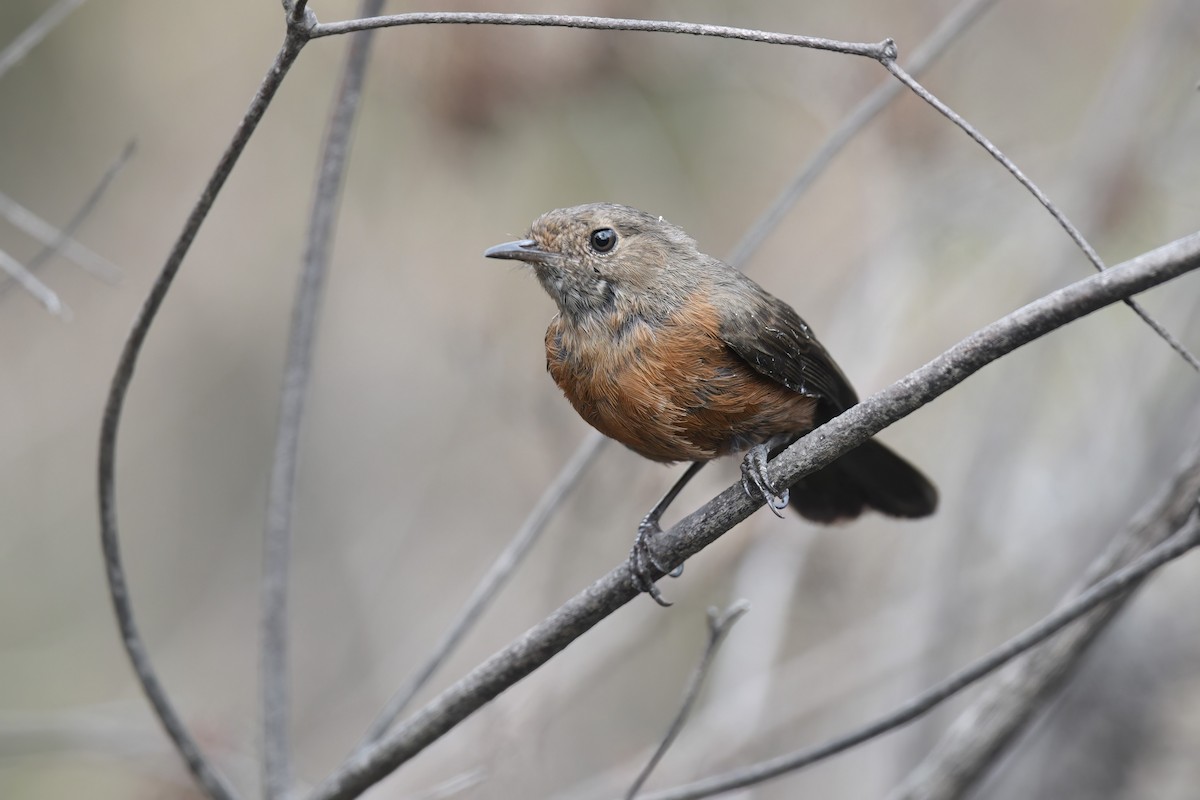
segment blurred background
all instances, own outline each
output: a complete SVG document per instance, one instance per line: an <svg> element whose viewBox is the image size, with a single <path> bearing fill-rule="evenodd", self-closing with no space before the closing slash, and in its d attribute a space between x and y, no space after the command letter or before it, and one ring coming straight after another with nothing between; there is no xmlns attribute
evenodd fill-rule
<svg viewBox="0 0 1200 800"><path fill-rule="evenodd" d="M728 253L809 156L886 73L867 59L711 39L566 30L417 27L381 31L374 44L324 306L300 465L292 589L293 723L299 779L315 784L352 748L383 701L421 661L587 430L545 373L542 338L553 304L521 269L481 258L486 246L518 237L542 210L601 199L636 205L683 226L717 257ZM667 786L817 742L876 716L1045 615L1105 543L1165 481L1198 435L1198 377L1126 308L1116 305L1010 355L881 435L940 484L940 513L914 524L873 517L827 530L758 512L664 584L671 610L639 598L384 782L374 797L414 797L447 781L482 779L452 796L608 798L627 787L666 727L705 641L704 609L745 597L753 608L729 636L692 721L649 784ZM0 80L0 192L63 226L131 137L138 149L76 238L122 268L123 281L110 287L57 257L39 273L74 312L64 323L17 289L0 293L0 796L182 799L197 796L135 685L112 618L98 546L94 471L102 403L129 323L280 43L283 27L278 2L153 3L110 0L85 4ZM128 400L117 452L122 542L138 617L166 686L220 767L253 796L257 790L257 620L261 535L284 347L320 138L347 38L323 38L306 47L204 227L150 335ZM804 315L865 397L919 366L973 330L1092 269L1048 215L976 145L915 97L904 96L851 143L746 264L749 274ZM1189 0L1000 0L922 80L987 134L1059 203L1111 265L1200 227L1200 6ZM1080 675L975 793L984 798L1190 798L1200 783L1197 558L1163 570L1095 647ZM626 557L638 519L679 474L612 445L605 450L503 594L422 697L428 698ZM950 1L733 4L596 0L575 13L682 19L862 41L896 38L903 59L956 4ZM922 757L965 701L960 699L908 729L743 796L881 797ZM1194 350L1200 349L1200 277L1190 275L1140 300ZM736 460L704 471L676 504L669 523L734 481ZM51 5L45 0L0 3L0 48ZM0 219L0 249L28 261L41 245ZM548 2L459 3L459 10L562 11ZM322 22L355 15L356 2L314 2Z"/></svg>

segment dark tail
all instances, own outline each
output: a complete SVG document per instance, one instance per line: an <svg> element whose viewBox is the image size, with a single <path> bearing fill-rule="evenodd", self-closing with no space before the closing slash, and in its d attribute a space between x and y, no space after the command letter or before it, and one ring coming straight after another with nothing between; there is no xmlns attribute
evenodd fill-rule
<svg viewBox="0 0 1200 800"><path fill-rule="evenodd" d="M790 504L800 515L815 522L828 523L856 518L865 510L872 509L893 517L916 518L929 516L935 511L938 500L937 490L932 483L913 466L885 446L873 440L869 440L825 468L802 479L791 487Z"/></svg>

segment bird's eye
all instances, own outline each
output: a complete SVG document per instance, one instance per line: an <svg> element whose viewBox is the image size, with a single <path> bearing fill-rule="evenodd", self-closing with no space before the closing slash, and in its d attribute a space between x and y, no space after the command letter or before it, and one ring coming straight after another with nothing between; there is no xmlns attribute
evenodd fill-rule
<svg viewBox="0 0 1200 800"><path fill-rule="evenodd" d="M592 249L599 253L606 253L610 251L615 247L617 240L617 233L611 228L602 228L594 231L590 234L589 243Z"/></svg>

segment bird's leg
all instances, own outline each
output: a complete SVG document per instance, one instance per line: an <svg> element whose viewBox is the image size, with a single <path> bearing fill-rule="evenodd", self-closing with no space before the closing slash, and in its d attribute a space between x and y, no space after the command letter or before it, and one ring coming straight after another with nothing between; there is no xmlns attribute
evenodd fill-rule
<svg viewBox="0 0 1200 800"><path fill-rule="evenodd" d="M756 445L748 451L742 464L742 485L747 494L754 498L761 498L777 517L783 518L783 511L788 505L790 493L786 486L780 493L776 491L767 478L766 472L768 461L773 451L779 444L773 440Z"/></svg>
<svg viewBox="0 0 1200 800"><path fill-rule="evenodd" d="M649 542L651 538L661 532L660 520L664 512L686 485L700 470L708 462L704 461L697 461L692 463L685 472L641 521L629 558L630 569L634 585L639 591L648 593L659 605L669 606L649 576L651 569L657 569L674 577L681 575L683 570L682 564L669 571L655 560L650 551Z"/></svg>

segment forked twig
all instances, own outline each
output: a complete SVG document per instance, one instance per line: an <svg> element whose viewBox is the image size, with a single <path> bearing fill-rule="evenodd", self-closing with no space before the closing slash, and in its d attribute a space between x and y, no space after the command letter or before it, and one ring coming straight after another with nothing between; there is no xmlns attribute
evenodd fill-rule
<svg viewBox="0 0 1200 800"><path fill-rule="evenodd" d="M708 638L700 660L692 674L684 691L684 698L677 713L656 750L626 793L625 800L633 800L682 729L697 698L717 652L735 623L749 610L750 606L746 600L739 600L722 612L710 607L707 614Z"/></svg>

